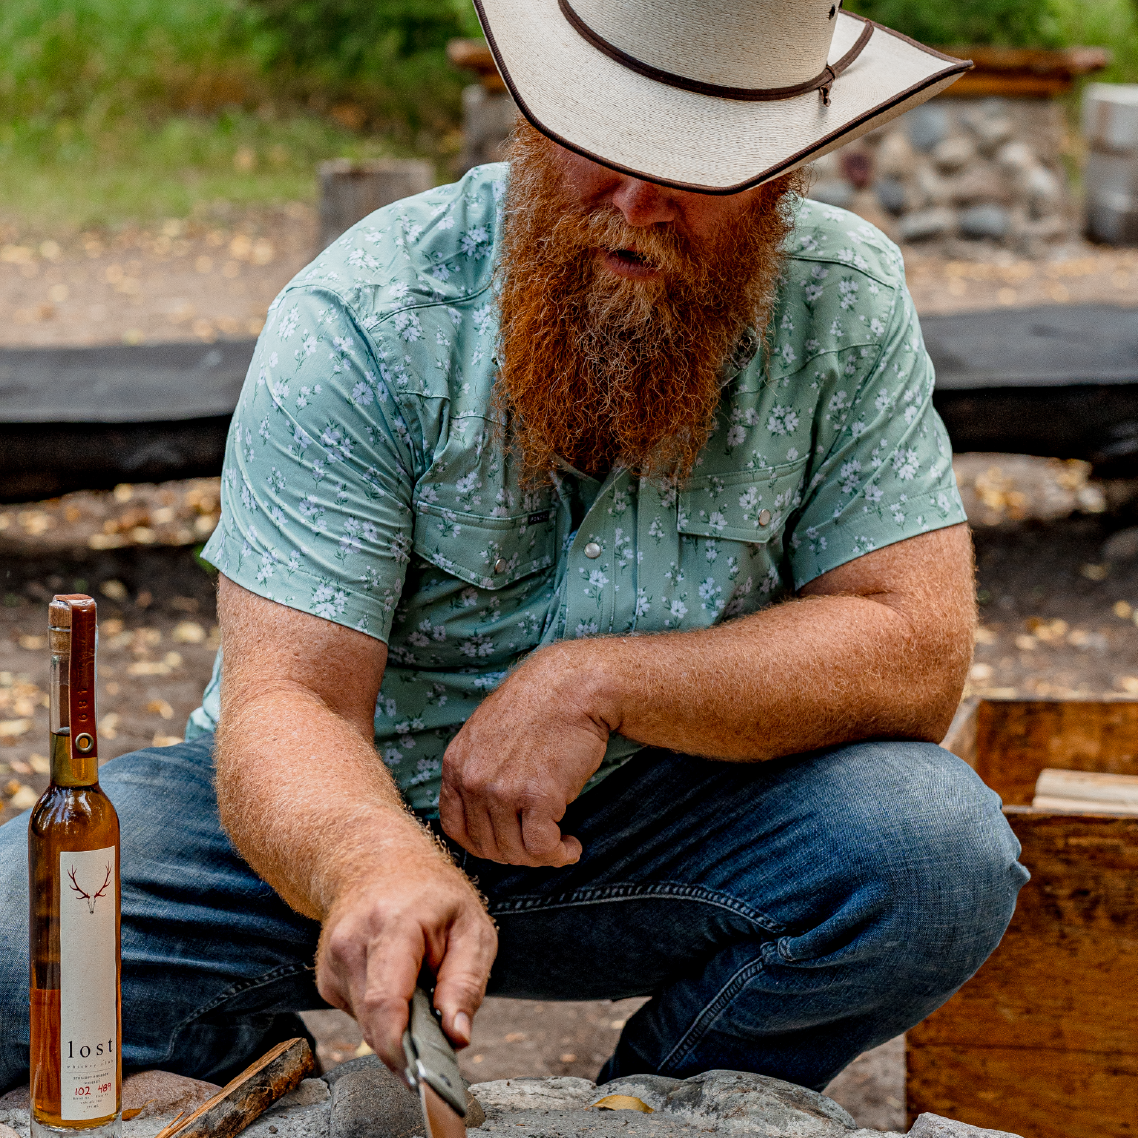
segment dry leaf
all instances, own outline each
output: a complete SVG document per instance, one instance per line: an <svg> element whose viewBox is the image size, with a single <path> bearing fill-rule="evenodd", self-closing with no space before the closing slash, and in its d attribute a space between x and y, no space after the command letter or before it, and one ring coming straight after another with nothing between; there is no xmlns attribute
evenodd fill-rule
<svg viewBox="0 0 1138 1138"><path fill-rule="evenodd" d="M604 1097L591 1105L596 1109L619 1111L619 1110L630 1110L645 1113L651 1113L655 1111L638 1097L619 1094L615 1094Z"/></svg>
<svg viewBox="0 0 1138 1138"><path fill-rule="evenodd" d="M21 785L11 798L9 804L13 808L19 810L23 810L34 806L38 800L39 796L31 787Z"/></svg>

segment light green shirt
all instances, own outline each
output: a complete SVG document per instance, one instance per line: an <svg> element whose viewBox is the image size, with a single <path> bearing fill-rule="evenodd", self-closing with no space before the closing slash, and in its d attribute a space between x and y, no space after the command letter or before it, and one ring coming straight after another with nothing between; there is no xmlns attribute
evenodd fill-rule
<svg viewBox="0 0 1138 1138"><path fill-rule="evenodd" d="M910 536L964 521L946 433L931 404L934 375L904 281L901 254L879 231L846 211L801 201L764 352L744 342L725 374L718 426L686 484L662 486L615 468L602 483L564 469L539 492L525 492L489 412L498 322L493 274L500 242L506 165L477 167L462 180L381 209L354 227L289 284L273 304L232 422L222 482L222 518L203 555L225 575L254 593L386 641L390 654L375 714L375 745L411 806L426 814L436 810L443 750L484 696L530 651L555 639L707 627L764 608L844 562ZM220 657L200 708L191 715L188 738L216 727ZM639 748L615 736L592 786Z"/></svg>

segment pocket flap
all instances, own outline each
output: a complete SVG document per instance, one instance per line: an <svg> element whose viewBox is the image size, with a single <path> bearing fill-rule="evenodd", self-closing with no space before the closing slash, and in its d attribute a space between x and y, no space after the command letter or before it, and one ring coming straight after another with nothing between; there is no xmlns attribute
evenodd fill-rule
<svg viewBox="0 0 1138 1138"><path fill-rule="evenodd" d="M679 494L678 531L682 534L764 544L781 531L789 514L800 504L807 462L803 459L781 466L702 476L692 479Z"/></svg>
<svg viewBox="0 0 1138 1138"><path fill-rule="evenodd" d="M420 501L416 506L413 547L416 554L453 576L484 589L498 590L533 573L552 568L555 561L556 531L556 511L551 509L503 518L489 518L452 510Z"/></svg>

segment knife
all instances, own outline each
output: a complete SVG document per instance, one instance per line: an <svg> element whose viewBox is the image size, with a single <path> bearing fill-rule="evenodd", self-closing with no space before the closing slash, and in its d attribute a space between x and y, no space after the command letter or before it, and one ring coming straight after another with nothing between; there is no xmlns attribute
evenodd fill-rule
<svg viewBox="0 0 1138 1138"><path fill-rule="evenodd" d="M430 998L422 988L417 987L410 1003L409 1025L403 1036L402 1043L407 1065L404 1072L408 1082L419 1096L427 1138L465 1138L466 1091L460 1075L456 1057L435 1016Z"/></svg>

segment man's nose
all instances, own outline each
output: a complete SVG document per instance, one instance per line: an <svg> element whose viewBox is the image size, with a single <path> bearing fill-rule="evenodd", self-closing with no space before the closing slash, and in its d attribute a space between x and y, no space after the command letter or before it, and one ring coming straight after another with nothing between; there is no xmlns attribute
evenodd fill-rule
<svg viewBox="0 0 1138 1138"><path fill-rule="evenodd" d="M670 223L678 218L678 210L666 191L652 183L625 176L612 194L612 203L621 212L628 225L636 227L646 227L659 223Z"/></svg>

